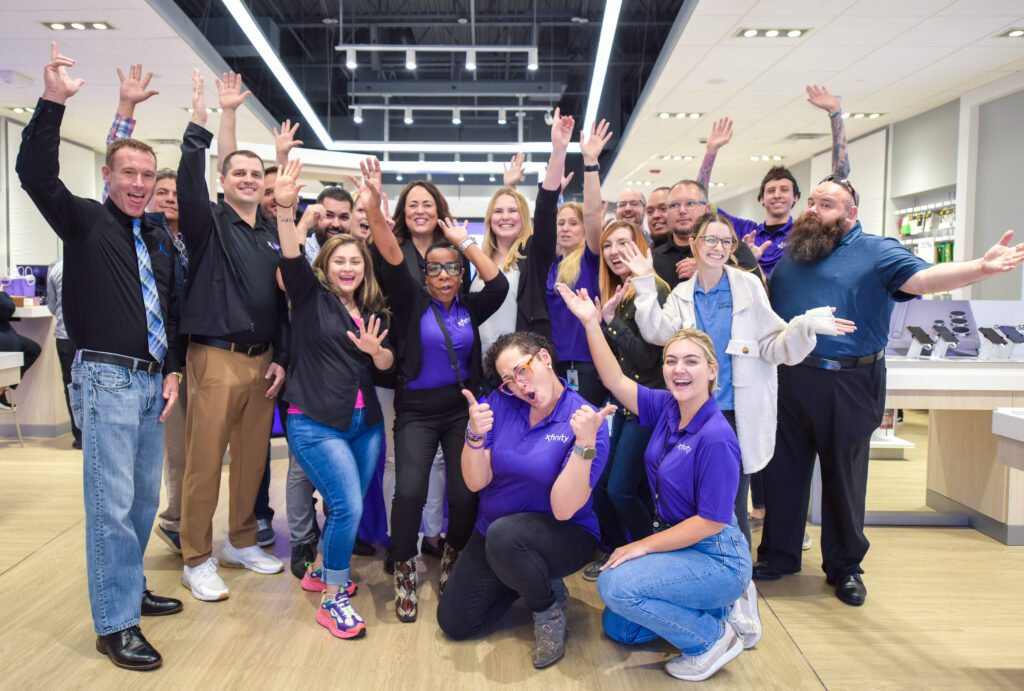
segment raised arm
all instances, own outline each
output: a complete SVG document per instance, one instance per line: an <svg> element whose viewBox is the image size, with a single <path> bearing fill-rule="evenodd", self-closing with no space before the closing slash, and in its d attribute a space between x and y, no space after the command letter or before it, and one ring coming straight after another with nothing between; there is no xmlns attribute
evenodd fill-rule
<svg viewBox="0 0 1024 691"><path fill-rule="evenodd" d="M493 472L490 461L490 450L487 446L486 439L494 426L494 413L486 399L478 402L470 391L463 389L462 394L466 398L469 408L469 419L466 432L466 439L462 454L462 468L463 478L469 490L477 493L491 483L493 477Z"/></svg>
<svg viewBox="0 0 1024 691"><path fill-rule="evenodd" d="M726 116L717 120L713 124L711 132L707 140L707 146L705 155L698 173L697 180L708 190L710 186L711 173L718 153L731 139L733 134L733 121Z"/></svg>
<svg viewBox="0 0 1024 691"><path fill-rule="evenodd" d="M604 226L599 171L599 155L612 136L608 122L603 120L593 125L587 138L582 130L580 136L580 146L584 164L584 200L583 207L585 236L587 245L591 252L600 256L600 236Z"/></svg>
<svg viewBox="0 0 1024 691"><path fill-rule="evenodd" d="M362 178L350 177L351 182L358 188L360 196L364 201L364 208L367 220L370 227L373 243L377 248L385 262L393 266L398 266L404 263L404 257L396 237L392 233L381 208L381 181L382 175L380 163L376 158L368 158L360 163Z"/></svg>
<svg viewBox="0 0 1024 691"><path fill-rule="evenodd" d="M525 177L524 164L526 156L522 153L517 153L512 156L508 164L504 164L503 181L503 186L513 189L516 189L518 185Z"/></svg>
<svg viewBox="0 0 1024 691"><path fill-rule="evenodd" d="M298 159L292 159L279 169L274 188L274 192L278 210L277 219L282 256L287 259L303 256L303 246L305 239L305 233L295 222L294 209L299 193L304 185L298 182L298 178L301 173L302 165Z"/></svg>
<svg viewBox="0 0 1024 691"><path fill-rule="evenodd" d="M438 225L447 241L461 250L466 257L476 268L479 276L485 283L494 279L499 273L499 269L492 259L472 240L463 250L462 246L468 238L468 221L464 221L460 226L452 218L446 219L438 219Z"/></svg>
<svg viewBox="0 0 1024 691"><path fill-rule="evenodd" d="M206 177L207 154L213 135L205 128L207 117L203 76L197 68L193 72L193 111L183 137L177 180L179 215L179 225L191 256L209 237L213 223L211 210L209 190Z"/></svg>
<svg viewBox="0 0 1024 691"><path fill-rule="evenodd" d="M583 405L574 412L570 419L570 426L574 433L576 446L596 449L597 453L593 459L586 460L573 449L565 465L554 482L549 496L553 515L558 520L570 520L586 503L592 492L592 479L595 484L600 476L600 470L607 461L608 447L608 432L605 423L606 418L618 408L610 403L598 412L588 405ZM595 463L601 464L597 468L593 468Z"/></svg>
<svg viewBox="0 0 1024 691"><path fill-rule="evenodd" d="M964 287L998 274L1014 270L1024 262L1024 243L1010 245L1015 232L1009 229L995 245L990 248L982 258L966 261L937 264L917 272L898 289L904 293L918 295L948 291Z"/></svg>
<svg viewBox="0 0 1024 691"><path fill-rule="evenodd" d="M281 123L280 129L275 127L273 131L275 143L275 164L280 168L288 161L288 157L291 149L302 145L304 141L295 139L295 135L300 125L299 121L292 124L289 118Z"/></svg>
<svg viewBox="0 0 1024 691"><path fill-rule="evenodd" d="M840 178L848 178L850 171L847 137L842 112L841 104L838 98L830 93L825 86L807 85L806 90L809 103L825 111L829 115L832 138L832 174Z"/></svg>
<svg viewBox="0 0 1024 691"><path fill-rule="evenodd" d="M645 256L634 243L630 242L620 252L632 274L631 283L635 292L635 320L644 341L653 345L665 345L676 331L689 325L684 318L681 301L674 291L662 302L659 298L650 250Z"/></svg>
<svg viewBox="0 0 1024 691"><path fill-rule="evenodd" d="M556 108L554 112L551 130L552 151L548 162L542 187L546 190L557 191L561 190L566 158L566 151L571 140L574 127L574 119L571 115L561 116L560 109Z"/></svg>
<svg viewBox="0 0 1024 691"><path fill-rule="evenodd" d="M147 89L154 73L148 72L143 77L143 69L141 64L134 64L129 66L127 77L119 67L117 72L120 83L118 104L114 122L106 142L108 146L116 140L130 138L135 125L134 114L136 106L140 103L159 93L159 91Z"/></svg>
<svg viewBox="0 0 1024 691"><path fill-rule="evenodd" d="M615 399L635 414L639 414L638 407L638 394L637 383L624 375L602 331L600 323L600 309L588 295L586 289L581 289L577 295L565 284L557 284L556 288L569 309L583 324L593 362L599 374L602 383Z"/></svg>
<svg viewBox="0 0 1024 691"><path fill-rule="evenodd" d="M236 110L252 92L243 90L242 75L232 72L223 73L221 78L216 80L220 106L222 110L220 117L220 122L217 141L217 152L218 164L221 165L227 155L237 150L236 119Z"/></svg>

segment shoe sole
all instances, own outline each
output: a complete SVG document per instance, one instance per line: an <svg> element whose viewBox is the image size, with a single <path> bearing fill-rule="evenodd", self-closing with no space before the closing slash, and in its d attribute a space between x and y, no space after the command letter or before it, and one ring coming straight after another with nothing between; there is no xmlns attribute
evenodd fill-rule
<svg viewBox="0 0 1024 691"><path fill-rule="evenodd" d="M116 666L123 669L134 671L143 671L152 670L160 667L163 662L162 657L158 662L145 665L127 665L116 660L109 653L99 640L96 641L96 651L105 656Z"/></svg>
<svg viewBox="0 0 1024 691"><path fill-rule="evenodd" d="M534 661L533 665L535 669L544 669L550 667L564 658L565 650L565 643L569 636L569 631L567 627L564 633L563 640L563 645L562 654L556 658L552 660L541 665L537 665Z"/></svg>
<svg viewBox="0 0 1024 691"><path fill-rule="evenodd" d="M180 547L174 544L170 537L165 534L163 530L159 529L153 532L176 554L181 555L182 551Z"/></svg>
<svg viewBox="0 0 1024 691"><path fill-rule="evenodd" d="M225 593L215 596L202 596L195 591L183 578L181 583L184 588L190 591L194 598L197 600L205 602L217 602L229 599L229 593Z"/></svg>
<svg viewBox="0 0 1024 691"><path fill-rule="evenodd" d="M366 633L366 627L364 623L362 630L361 628L357 633L348 634L339 630L330 624L330 620L324 621L318 611L317 618L316 616L317 623L326 628L333 637L345 640L353 640L364 637Z"/></svg>
<svg viewBox="0 0 1024 691"><path fill-rule="evenodd" d="M221 558L220 564L228 568L245 569L261 575L272 575L283 572L283 563L275 570L267 570L255 568L240 562L233 562L229 561L225 558Z"/></svg>
<svg viewBox="0 0 1024 691"><path fill-rule="evenodd" d="M266 547L274 545L276 541L276 537L269 540L262 540L264 541L257 540L257 545L261 547Z"/></svg>
<svg viewBox="0 0 1024 691"><path fill-rule="evenodd" d="M141 612L141 616L152 617L169 616L181 612L184 608L182 603L179 606L171 610L156 612Z"/></svg>
<svg viewBox="0 0 1024 691"><path fill-rule="evenodd" d="M667 664L665 668L667 673L671 676L678 679L688 681L702 681L708 679L723 667L741 654L744 650L742 641L737 637L734 645L729 648L715 663L710 669L698 675L692 675L676 674L672 672Z"/></svg>

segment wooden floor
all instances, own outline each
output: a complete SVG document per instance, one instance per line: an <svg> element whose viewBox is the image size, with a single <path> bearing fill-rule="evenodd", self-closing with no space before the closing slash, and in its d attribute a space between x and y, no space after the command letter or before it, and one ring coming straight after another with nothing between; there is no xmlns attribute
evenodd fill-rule
<svg viewBox="0 0 1024 691"><path fill-rule="evenodd" d="M674 652L664 643L631 650L610 642L600 634L601 605L594 586L575 575L568 582L572 598L569 611L570 635L565 659L551 669L535 672L529 662L532 639L529 614L520 604L483 640L456 643L444 640L435 623L437 561L422 563L420 622L400 625L393 614L391 585L379 559L357 558L352 566L361 589L352 602L368 622L368 636L358 641L333 640L314 620L318 596L302 592L292 575L260 576L241 570L221 569L232 598L222 603L197 603L180 584L181 561L154 537L145 558L148 583L155 592L184 598L186 611L173 617L144 620L144 630L166 659L162 670L143 674L118 670L95 651L86 590L80 454L69 449L69 439L30 441L25 449L0 441L0 688L234 688L467 689L496 688L673 689L682 684L664 674L662 663ZM872 546L865 565L869 599L864 608L849 608L835 599L819 571L818 528L810 528L816 547L806 554L803 573L762 586L761 612L765 638L703 685L707 688L753 689L858 688L1024 688L1024 548L1008 548L969 529L868 528ZM923 481L914 483L914 462L873 462L872 493L923 506ZM275 553L288 563L287 529L283 501L286 460L273 463L272 503L277 507ZM217 550L224 538L226 515L218 511L215 525Z"/></svg>

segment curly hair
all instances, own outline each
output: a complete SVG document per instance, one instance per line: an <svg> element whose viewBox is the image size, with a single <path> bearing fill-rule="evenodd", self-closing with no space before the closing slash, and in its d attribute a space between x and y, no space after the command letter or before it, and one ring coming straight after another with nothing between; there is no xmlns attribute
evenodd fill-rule
<svg viewBox="0 0 1024 691"><path fill-rule="evenodd" d="M556 360L556 354L552 342L544 336L538 333L529 331L517 331L499 336L488 350L484 358L484 373L489 379L496 380L500 379L496 369L496 360L504 351L510 348L517 348L525 354L534 355L543 349L548 351L553 361Z"/></svg>

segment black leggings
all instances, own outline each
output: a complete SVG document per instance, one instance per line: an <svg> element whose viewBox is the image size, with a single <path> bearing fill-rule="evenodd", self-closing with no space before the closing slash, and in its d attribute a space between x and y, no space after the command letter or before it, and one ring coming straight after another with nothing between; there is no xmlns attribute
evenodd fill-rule
<svg viewBox="0 0 1024 691"><path fill-rule="evenodd" d="M563 578L577 571L589 562L598 546L598 540L580 525L569 521L559 521L547 513L519 513L500 518L489 526L486 537L475 531L455 565L438 605L437 615L440 628L449 637L458 640L472 636L499 619L521 595L532 612L543 612L555 602L555 595L551 587L551 580Z"/></svg>
<svg viewBox="0 0 1024 691"><path fill-rule="evenodd" d="M735 498L734 510L738 527L745 537L749 546L752 541L747 508L748 504L748 496L750 488L750 475L743 472L741 464L737 494ZM734 410L726 410L722 411L723 415L729 423L735 433L736 431L736 419Z"/></svg>
<svg viewBox="0 0 1024 691"><path fill-rule="evenodd" d="M41 348L38 343L19 334L9 327L6 331L0 333L0 351L9 352L23 352L23 364L20 369L20 375L23 378L27 370L31 367L41 354ZM18 385L12 385L8 388L16 388Z"/></svg>
<svg viewBox="0 0 1024 691"><path fill-rule="evenodd" d="M464 548L473 530L477 515L478 497L466 487L461 468L461 457L468 418L468 408L459 388L454 385L427 390L409 390L402 385L396 392L396 416L394 428L396 484L391 517L391 546L388 561L406 561L416 556L418 530L428 491L429 475L438 444L442 447L445 460L448 513L447 541L456 551Z"/></svg>

